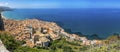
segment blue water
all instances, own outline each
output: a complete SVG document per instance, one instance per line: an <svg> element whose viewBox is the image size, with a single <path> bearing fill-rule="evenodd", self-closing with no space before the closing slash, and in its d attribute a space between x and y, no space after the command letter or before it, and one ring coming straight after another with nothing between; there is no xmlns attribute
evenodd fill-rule
<svg viewBox="0 0 120 52"><path fill-rule="evenodd" d="M114 33L120 33L120 9L113 9L105 8L107 9L103 8L105 9L101 8L99 9L97 8L84 8L80 9L16 9L12 11L9 11L3 12L3 15L9 19L21 20L28 19L36 19L48 21L52 21L55 22L63 28L66 29L67 32L71 30L72 33L79 32L80 32L84 35L88 35L97 34L99 37L104 38L105 38L113 34Z"/></svg>

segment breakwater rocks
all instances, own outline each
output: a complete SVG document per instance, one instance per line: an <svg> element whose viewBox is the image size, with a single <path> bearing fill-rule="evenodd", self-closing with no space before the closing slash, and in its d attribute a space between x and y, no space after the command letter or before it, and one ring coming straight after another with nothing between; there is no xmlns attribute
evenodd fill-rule
<svg viewBox="0 0 120 52"><path fill-rule="evenodd" d="M55 23L53 22L48 22L35 19L21 20L15 20L5 19L7 20L3 20L4 24L5 31L9 32L16 37L14 38L18 40L22 40L26 41L26 44L22 46L28 46L32 47L40 45L38 46L49 46L50 41L52 41L60 39L61 37L65 37L67 39L65 40L72 41L82 41L82 45L98 44L102 43L101 42L100 40L89 40L85 37L81 37L75 34L70 34L65 32L64 29L63 29Z"/></svg>

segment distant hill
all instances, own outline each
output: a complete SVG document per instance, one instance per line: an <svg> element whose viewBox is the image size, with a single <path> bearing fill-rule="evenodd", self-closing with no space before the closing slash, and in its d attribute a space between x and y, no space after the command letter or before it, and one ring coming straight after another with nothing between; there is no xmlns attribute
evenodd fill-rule
<svg viewBox="0 0 120 52"><path fill-rule="evenodd" d="M13 10L9 7L0 6L0 11L8 11Z"/></svg>

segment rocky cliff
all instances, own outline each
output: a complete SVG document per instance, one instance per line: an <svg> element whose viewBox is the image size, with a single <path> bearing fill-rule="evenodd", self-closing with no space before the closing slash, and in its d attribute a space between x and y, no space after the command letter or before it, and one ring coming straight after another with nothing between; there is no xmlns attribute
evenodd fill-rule
<svg viewBox="0 0 120 52"><path fill-rule="evenodd" d="M1 40L0 41L0 52L9 52L5 47Z"/></svg>

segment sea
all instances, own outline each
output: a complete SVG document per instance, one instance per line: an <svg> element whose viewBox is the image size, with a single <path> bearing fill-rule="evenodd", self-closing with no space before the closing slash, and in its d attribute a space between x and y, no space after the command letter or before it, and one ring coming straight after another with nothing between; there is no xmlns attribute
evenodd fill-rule
<svg viewBox="0 0 120 52"><path fill-rule="evenodd" d="M96 36L95 38L97 37L101 39L105 39L110 36L114 34L119 34L120 32L120 9L118 8L76 8L78 9L74 8L66 8L68 9L64 8L59 8L49 9L45 9L41 8L43 9L15 9L11 11L6 11L1 14L6 17L8 19L20 20L31 19L35 19L42 20L46 21L53 22L57 23L58 25L64 29L65 29L65 31L69 33L73 33L77 34L81 36L87 36L89 39L93 37L91 36Z"/></svg>

